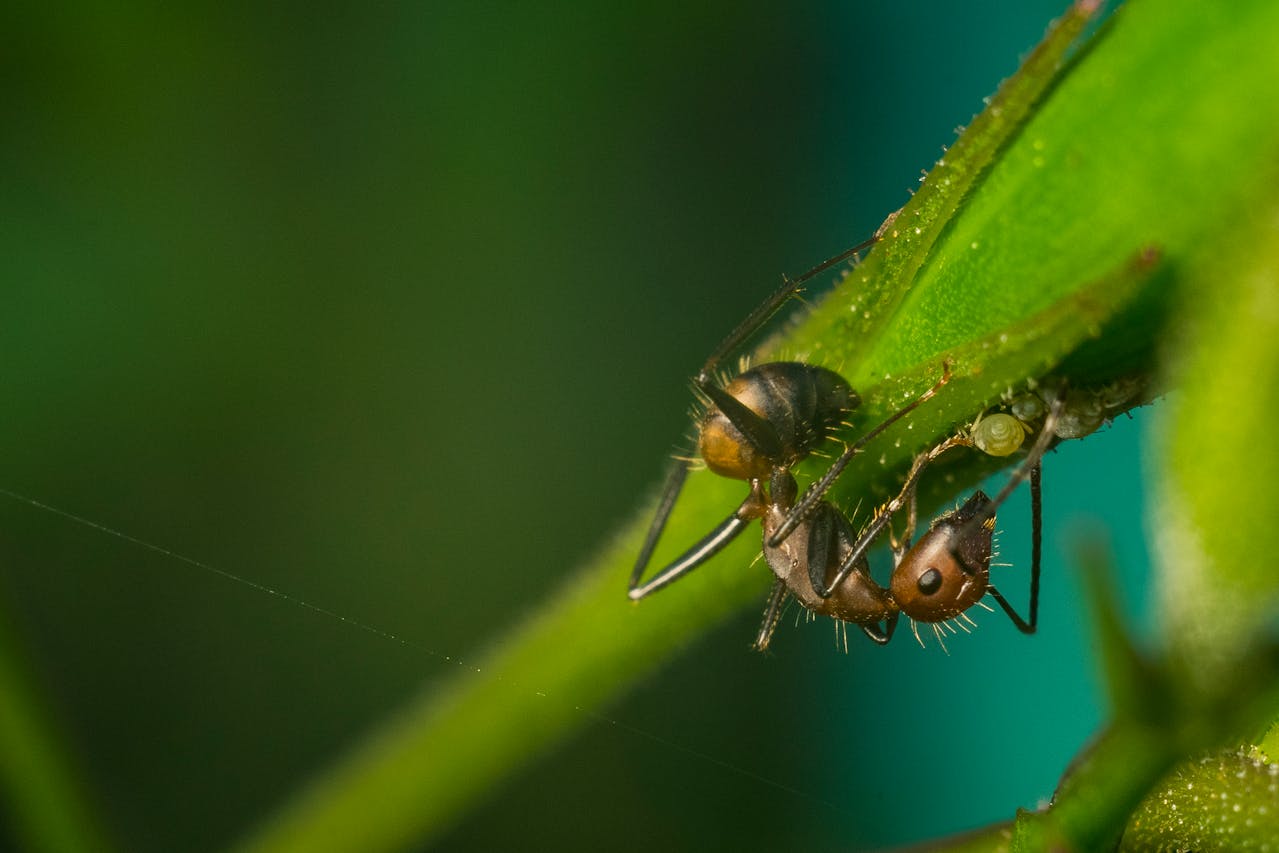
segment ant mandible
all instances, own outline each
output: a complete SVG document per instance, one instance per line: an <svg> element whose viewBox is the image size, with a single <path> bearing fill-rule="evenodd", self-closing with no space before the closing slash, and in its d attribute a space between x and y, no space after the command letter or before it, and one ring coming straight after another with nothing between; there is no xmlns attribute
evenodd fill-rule
<svg viewBox="0 0 1279 853"><path fill-rule="evenodd" d="M698 452L708 468L720 475L748 482L750 493L738 508L705 536L646 582L640 581L686 479L691 462L679 459L669 474L655 515L629 579L628 594L633 601L644 598L696 569L729 544L755 518L765 519L766 547L779 548L800 525L807 525L810 537L821 537L834 528L823 497L840 473L865 444L932 395L950 378L946 369L939 382L851 444L797 504L792 501L797 490L789 470L808 455L861 403L858 395L841 375L828 369L799 362L770 362L745 370L722 388L712 376L720 362L769 319L804 282L874 244L878 235L826 261L793 280L784 278L782 287L755 310L715 350L692 381L710 404L699 423ZM785 515L773 525L771 511L785 506ZM770 482L767 496L763 488L764 479Z"/></svg>
<svg viewBox="0 0 1279 853"><path fill-rule="evenodd" d="M789 594L808 610L858 625L874 641L882 645L890 641L901 613L911 619L914 634L919 640L918 623L932 624L940 640L940 624L961 617L989 593L1022 633L1034 633L1037 627L1042 521L1042 457L1055 437L1066 401L1064 395L1054 395L1037 438L1024 461L993 500L980 490L958 508L935 519L925 534L912 545L917 516L917 486L926 468L954 447L972 447L989 453L984 439L969 433L950 437L916 458L900 492L882 508L860 536L854 537L848 520L825 500L808 520L798 526L808 528L808 535L796 537L799 543L770 547L766 533L786 516L785 495L765 515L765 557L777 577L754 647L766 650ZM996 511L1022 481L1029 479L1031 485L1032 541L1029 616L1023 619L989 579ZM879 586L870 576L867 551L902 508L908 510L903 538L891 540L894 567L888 589ZM1007 455L1018 449L1003 447L995 455Z"/></svg>

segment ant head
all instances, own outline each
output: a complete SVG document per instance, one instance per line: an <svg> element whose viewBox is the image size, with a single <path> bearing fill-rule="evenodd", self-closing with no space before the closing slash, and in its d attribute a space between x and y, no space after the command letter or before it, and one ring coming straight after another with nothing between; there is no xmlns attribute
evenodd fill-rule
<svg viewBox="0 0 1279 853"><path fill-rule="evenodd" d="M992 500L979 490L958 509L939 518L930 529L902 558L891 577L891 593L903 612L913 620L932 623L945 621L968 609L983 597L989 585L989 567L992 551L994 516L989 511Z"/></svg>

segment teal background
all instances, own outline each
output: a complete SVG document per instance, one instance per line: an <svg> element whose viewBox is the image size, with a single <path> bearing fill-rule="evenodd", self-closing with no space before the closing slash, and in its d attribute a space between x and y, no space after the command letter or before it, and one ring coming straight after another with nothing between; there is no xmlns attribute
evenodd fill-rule
<svg viewBox="0 0 1279 853"><path fill-rule="evenodd" d="M1060 1L831 5L795 9L749 4L522 5L434 4L61 5L3 12L0 232L0 395L7 403L0 449L0 485L401 638L400 643L30 506L0 498L0 586L5 610L109 829L124 850L211 850L232 841L405 700L439 684L527 615L648 495L688 417L687 379L712 347L779 280L865 237L896 207L1064 4ZM980 631L921 651L907 634L883 650L853 636L846 656L826 623L782 627L770 657L749 652L756 612L726 623L561 749L517 774L439 842L442 849L858 849L912 841L997 820L1047 799L1062 768L1102 720L1074 570L1063 552L1079 519L1093 519L1117 546L1135 621L1144 625L1140 415L1049 457L1042 633L1024 639L998 614L983 614ZM1006 594L1023 602L1027 507L1021 495L1000 515Z"/></svg>

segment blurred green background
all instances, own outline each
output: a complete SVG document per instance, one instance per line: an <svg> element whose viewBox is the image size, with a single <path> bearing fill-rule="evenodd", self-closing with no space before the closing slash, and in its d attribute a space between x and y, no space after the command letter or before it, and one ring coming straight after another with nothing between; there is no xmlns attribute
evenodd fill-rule
<svg viewBox="0 0 1279 853"><path fill-rule="evenodd" d="M197 4L59 4L4 11L0 211L0 394L6 402L0 485L405 639L399 643L9 498L0 499L0 586L5 614L111 834L128 851L215 850L241 835L399 704L439 683L528 613L649 494L687 420L689 377L716 342L780 280L871 234L1039 37L1065 0L983 3L775 5ZM921 650L907 634L885 650L860 641L836 650L828 622L781 629L769 657L749 652L756 612L729 622L632 695L562 748L518 774L442 840L441 849L856 849L912 841L1001 819L1050 796L1058 774L1102 719L1074 572L1062 552L1076 518L1100 518L1118 548L1135 620L1145 620L1139 450L1142 415L1049 457L1042 634L1027 640L994 613L974 636ZM1029 549L1024 496L1000 514L1007 592L1020 603Z"/></svg>

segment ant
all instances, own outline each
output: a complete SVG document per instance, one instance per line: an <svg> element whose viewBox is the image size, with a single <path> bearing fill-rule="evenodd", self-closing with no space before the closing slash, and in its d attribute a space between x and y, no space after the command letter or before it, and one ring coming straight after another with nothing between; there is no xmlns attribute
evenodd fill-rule
<svg viewBox="0 0 1279 853"><path fill-rule="evenodd" d="M919 641L918 622L930 624L941 642L941 624L960 618L970 621L965 612L989 593L1021 632L1031 634L1037 629L1042 524L1041 459L1056 435L1066 403L1065 395L1053 397L1038 436L1021 465L993 500L979 490L958 508L936 518L916 544L911 544L917 521L917 486L926 468L954 447L973 447L990 453L973 434L981 420L966 434L950 437L916 458L900 492L882 508L860 536L854 536L850 522L830 503L822 500L810 518L798 524L808 530L798 543L771 546L767 533L785 517L793 491L774 491L774 502L764 510L765 557L776 578L754 646L763 652L768 646L788 596L793 595L807 610L858 625L869 638L882 646L891 640L901 613L912 619L912 630ZM996 511L1021 482L1030 479L1032 510L1032 561L1028 618L1022 618L989 579ZM871 576L866 552L901 509L907 508L907 522L900 541L890 532L894 566L888 590L878 585ZM1015 447L992 455L1009 455Z"/></svg>
<svg viewBox="0 0 1279 853"><path fill-rule="evenodd" d="M793 502L797 489L790 470L808 455L860 404L860 397L840 374L822 367L794 361L764 363L744 371L721 388L712 375L722 360L769 319L804 282L877 242L878 235L792 279L784 277L782 287L749 315L713 352L692 382L709 404L698 425L698 452L708 468L719 475L747 481L750 492L737 509L690 548L643 584L641 579L687 477L692 460L678 459L668 476L655 514L629 579L628 594L632 600L642 599L693 571L728 545L756 517L764 521L767 548L779 549L797 528L807 526L809 539L821 539L838 526L823 498L837 477L865 444L934 394L950 379L947 365L936 384L848 446L821 479L813 484L798 503Z"/></svg>

